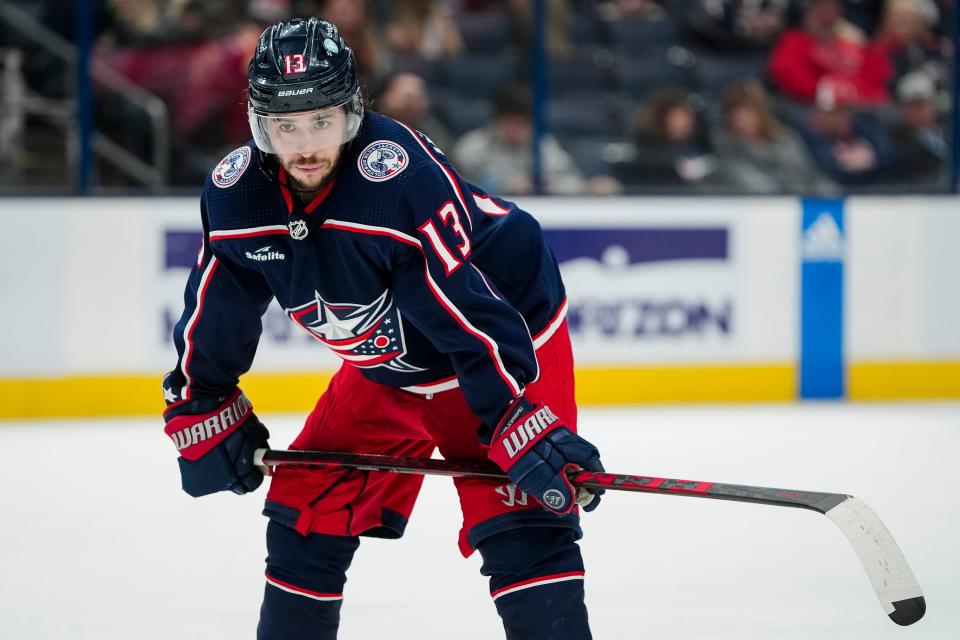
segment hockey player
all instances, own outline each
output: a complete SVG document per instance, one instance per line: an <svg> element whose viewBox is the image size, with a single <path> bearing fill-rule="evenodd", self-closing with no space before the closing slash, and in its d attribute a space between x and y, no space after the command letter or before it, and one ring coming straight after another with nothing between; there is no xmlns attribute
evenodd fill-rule
<svg viewBox="0 0 960 640"><path fill-rule="evenodd" d="M585 605L577 505L595 509L600 495L573 489L564 472L573 467L602 470L597 449L576 434L572 355L565 319L566 301L557 265L534 218L513 203L485 193L462 179L427 136L364 107L353 54L333 24L313 18L279 23L262 33L249 68L249 118L254 140L229 154L210 174L201 197L203 244L185 291L185 309L173 333L180 360L164 380L166 431L178 449L183 489L193 497L228 489L240 495L257 489L264 477L252 463L254 449L267 446L268 433L237 384L253 360L266 307L275 298L294 322L345 360L291 447L427 457L437 448L448 460L494 460L514 483L456 478L463 516L459 545L465 556L479 549L495 605L510 639L590 639ZM400 538L423 480L418 476L356 470L322 470L283 466L273 476L263 513L268 517L266 585L258 630L260 640L336 639L345 575L361 536Z"/></svg>

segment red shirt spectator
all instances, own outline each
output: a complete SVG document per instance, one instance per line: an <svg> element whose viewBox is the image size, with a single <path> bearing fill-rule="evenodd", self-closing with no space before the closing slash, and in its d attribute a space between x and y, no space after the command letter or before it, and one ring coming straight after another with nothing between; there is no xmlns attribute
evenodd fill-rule
<svg viewBox="0 0 960 640"><path fill-rule="evenodd" d="M862 34L844 20L842 6L839 0L812 0L804 12L801 28L788 30L780 37L771 54L769 68L771 77L785 95L802 102L813 103L819 92L828 91L853 105L864 106L887 103L891 99L886 86L893 75L893 69L889 61L876 50L865 46Z"/></svg>
<svg viewBox="0 0 960 640"><path fill-rule="evenodd" d="M188 139L195 143L216 140L219 145L235 146L249 138L244 92L247 84L246 69L259 29L249 25L220 40L151 47L121 49L101 53L97 59L125 76L133 82L156 94L167 103L171 113L170 123L175 134L182 139Z"/></svg>
<svg viewBox="0 0 960 640"><path fill-rule="evenodd" d="M949 76L946 63L948 56L941 40L932 32L939 18L936 6L919 0L888 0L879 29L874 38L872 48L890 62L897 80L910 73L921 69L940 85L945 84Z"/></svg>

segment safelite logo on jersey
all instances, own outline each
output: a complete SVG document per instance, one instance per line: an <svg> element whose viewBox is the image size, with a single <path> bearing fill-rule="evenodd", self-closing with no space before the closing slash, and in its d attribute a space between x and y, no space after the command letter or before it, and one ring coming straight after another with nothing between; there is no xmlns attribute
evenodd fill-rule
<svg viewBox="0 0 960 640"><path fill-rule="evenodd" d="M286 258L285 254L279 251L272 250L272 245L268 245L258 249L253 252L245 251L245 257L251 260L259 262L275 261L278 260L282 261Z"/></svg>

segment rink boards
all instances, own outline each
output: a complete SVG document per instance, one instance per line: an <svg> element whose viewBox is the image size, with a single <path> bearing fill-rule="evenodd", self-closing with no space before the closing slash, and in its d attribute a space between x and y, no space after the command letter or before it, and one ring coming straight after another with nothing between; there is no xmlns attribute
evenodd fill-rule
<svg viewBox="0 0 960 640"><path fill-rule="evenodd" d="M960 201L947 197L851 198L845 201L805 201L795 198L698 198L524 199L520 203L540 220L563 271L569 298L569 323L577 361L578 396L583 403L789 401L800 397L867 399L960 397L960 254L953 248L960 235ZM153 413L162 405L159 377L176 363L168 335L181 310L183 286L199 245L199 211L195 198L0 199L0 221L10 240L0 254L0 297L5 311L0 339L0 418ZM260 411L307 410L339 361L298 328L274 304L264 318L264 333L252 371L241 383Z"/></svg>

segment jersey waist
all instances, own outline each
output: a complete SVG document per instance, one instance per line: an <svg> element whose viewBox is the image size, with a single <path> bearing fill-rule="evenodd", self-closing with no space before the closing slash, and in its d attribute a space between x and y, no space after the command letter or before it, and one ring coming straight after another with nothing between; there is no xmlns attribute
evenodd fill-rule
<svg viewBox="0 0 960 640"><path fill-rule="evenodd" d="M534 349L538 350L545 345L563 324L568 308L568 301L564 299L558 310L544 328L532 336ZM459 388L459 381L456 376L452 376L422 384L399 387L403 390L420 395L430 395Z"/></svg>

